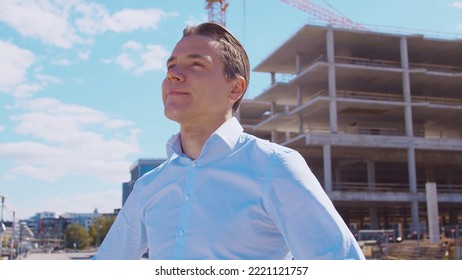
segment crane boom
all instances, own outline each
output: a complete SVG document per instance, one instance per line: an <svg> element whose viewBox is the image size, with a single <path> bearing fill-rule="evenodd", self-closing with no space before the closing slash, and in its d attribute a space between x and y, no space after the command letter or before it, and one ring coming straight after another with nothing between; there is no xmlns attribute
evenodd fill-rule
<svg viewBox="0 0 462 280"><path fill-rule="evenodd" d="M323 7L308 0L280 0L283 2L306 12L312 15L318 19L329 23L335 26L352 29L356 29L365 30L365 28L360 24L354 22L348 18L339 14L333 12Z"/></svg>

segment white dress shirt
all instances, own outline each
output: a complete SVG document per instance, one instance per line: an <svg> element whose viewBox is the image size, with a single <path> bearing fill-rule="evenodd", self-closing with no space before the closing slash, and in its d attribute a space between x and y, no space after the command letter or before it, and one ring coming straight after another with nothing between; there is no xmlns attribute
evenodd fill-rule
<svg viewBox="0 0 462 280"><path fill-rule="evenodd" d="M120 212L94 259L140 259L148 248L150 259L284 259L292 257L296 259L364 259L361 249L328 197L300 154L296 151L246 134L237 120L233 118L223 124L206 142L200 155L196 160L192 160L182 153L179 135L172 137L167 144L168 159L160 166L138 179L132 192Z"/></svg>

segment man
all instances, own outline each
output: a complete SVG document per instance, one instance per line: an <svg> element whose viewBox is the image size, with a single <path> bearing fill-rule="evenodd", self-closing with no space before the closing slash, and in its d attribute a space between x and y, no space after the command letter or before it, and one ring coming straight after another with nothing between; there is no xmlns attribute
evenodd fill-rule
<svg viewBox="0 0 462 280"><path fill-rule="evenodd" d="M139 259L148 249L149 259L364 259L363 255L357 243L302 157L298 152L244 133L241 126L233 116L247 88L249 81L249 62L245 51L236 38L222 26L212 23L205 23L195 27L187 27L167 62L167 75L162 84L162 95L166 117L180 124L180 132L169 140L167 146L168 160L160 166L139 179L94 259Z"/></svg>

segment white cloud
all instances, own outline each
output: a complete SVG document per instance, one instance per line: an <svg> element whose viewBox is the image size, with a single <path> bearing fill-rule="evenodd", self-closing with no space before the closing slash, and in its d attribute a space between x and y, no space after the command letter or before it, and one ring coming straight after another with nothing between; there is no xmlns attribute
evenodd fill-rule
<svg viewBox="0 0 462 280"><path fill-rule="evenodd" d="M124 120L117 119L113 119L106 122L105 125L106 126L110 128L120 128L130 126L132 125L132 122Z"/></svg>
<svg viewBox="0 0 462 280"><path fill-rule="evenodd" d="M115 62L115 63L119 65L125 70L129 70L136 66L137 63L131 58L129 54L125 53L123 53L116 57Z"/></svg>
<svg viewBox="0 0 462 280"><path fill-rule="evenodd" d="M17 98L21 99L30 97L32 93L37 92L43 89L44 88L40 85L36 84L19 84L10 90L10 93L16 98Z"/></svg>
<svg viewBox="0 0 462 280"><path fill-rule="evenodd" d="M195 26L207 21L208 21L208 16L204 14L198 18L194 16L189 16L185 23L188 26Z"/></svg>
<svg viewBox="0 0 462 280"><path fill-rule="evenodd" d="M143 48L143 45L137 42L133 41L129 41L125 43L122 47L124 49L128 49L139 50Z"/></svg>
<svg viewBox="0 0 462 280"><path fill-rule="evenodd" d="M90 53L92 52L88 51L82 51L78 53L78 56L81 60L86 61L90 58Z"/></svg>
<svg viewBox="0 0 462 280"><path fill-rule="evenodd" d="M142 74L146 72L159 70L164 69L166 60L169 54L169 53L163 46L159 45L149 45L143 46L141 43L133 41L128 41L121 47L124 51L120 54L113 60L109 59L105 59L102 63L115 63L121 66L123 70L131 71L136 74Z"/></svg>
<svg viewBox="0 0 462 280"><path fill-rule="evenodd" d="M46 85L49 83L52 83L57 84L62 83L62 80L57 77L54 76L37 73L36 75L37 79L41 81Z"/></svg>
<svg viewBox="0 0 462 280"><path fill-rule="evenodd" d="M103 58L105 59L100 59L100 62L106 64L110 64L114 62L114 59L110 58Z"/></svg>
<svg viewBox="0 0 462 280"><path fill-rule="evenodd" d="M69 24L68 19L70 12L70 4L64 5L62 1L33 0L29 1L13 0L3 0L0 9L0 20L5 22L19 32L23 37L36 37L49 44L64 48L70 48L75 43L83 43L84 39L78 36L74 28Z"/></svg>
<svg viewBox="0 0 462 280"><path fill-rule="evenodd" d="M107 23L105 27L109 30L117 32L127 32L132 31L138 29L146 29L150 28L155 30L160 20L168 16L166 13L161 10L157 9L141 10L125 9L121 11L116 13L112 17L105 19L107 20L102 22Z"/></svg>
<svg viewBox="0 0 462 280"><path fill-rule="evenodd" d="M456 1L449 4L450 7L458 8L462 8L462 1Z"/></svg>
<svg viewBox="0 0 462 280"><path fill-rule="evenodd" d="M139 152L138 139L139 130L133 127L131 122L111 117L104 113L87 107L73 104L67 104L52 98L40 98L18 100L15 108L23 112L12 116L11 120L17 123L14 129L17 133L30 137L35 140L19 142L0 143L0 157L10 159L14 165L3 175L10 179L20 176L27 176L48 181L55 181L61 177L85 174L86 176L93 177L105 182L118 183L128 180L127 167L132 163L126 158Z"/></svg>
<svg viewBox="0 0 462 280"><path fill-rule="evenodd" d="M6 128L5 126L0 125L0 132L4 131Z"/></svg>
<svg viewBox="0 0 462 280"><path fill-rule="evenodd" d="M71 65L71 62L67 59L57 59L59 60L55 60L51 62L52 64L56 65L67 66Z"/></svg>
<svg viewBox="0 0 462 280"><path fill-rule="evenodd" d="M135 70L135 73L140 74L145 72L159 70L164 69L165 65L169 52L165 50L162 46L158 45L148 45L145 52L141 56L142 61L142 65Z"/></svg>
<svg viewBox="0 0 462 280"><path fill-rule="evenodd" d="M145 10L125 9L111 14L101 5L93 4L79 3L76 7L76 11L81 13L83 17L76 19L75 24L79 31L85 34L94 35L103 33L108 31L117 32L130 32L139 29L156 29L161 20L175 15L167 13L159 9L149 9Z"/></svg>
<svg viewBox="0 0 462 280"><path fill-rule="evenodd" d="M0 78L0 91L8 91L12 87L24 82L26 78L27 71L34 62L36 58L32 52L28 50L22 49L13 44L12 43L0 40L0 64L3 69L8 69L8 71L2 71Z"/></svg>
<svg viewBox="0 0 462 280"><path fill-rule="evenodd" d="M62 0L2 0L0 3L0 20L12 27L24 37L37 38L48 44L63 48L70 48L76 44L91 44L93 41L91 36L101 34L107 32L129 32L140 29L156 29L161 20L176 15L172 13L167 13L159 9L144 9L146 10L126 9L115 12L111 14L104 5L93 3L89 3L79 0L66 1Z"/></svg>

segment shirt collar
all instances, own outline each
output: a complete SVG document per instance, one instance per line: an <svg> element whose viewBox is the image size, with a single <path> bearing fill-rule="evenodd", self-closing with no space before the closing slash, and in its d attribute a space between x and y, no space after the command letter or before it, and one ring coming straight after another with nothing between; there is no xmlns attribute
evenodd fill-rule
<svg viewBox="0 0 462 280"><path fill-rule="evenodd" d="M227 147L228 151L233 150L237 143L242 132L243 132L243 128L235 117L232 118L224 122L209 138L204 145L200 158L208 154L208 151L212 149L215 150L215 146L220 146ZM166 146L167 154L168 158L173 160L173 157L182 156L183 154L181 146L180 134L178 133L169 139Z"/></svg>

